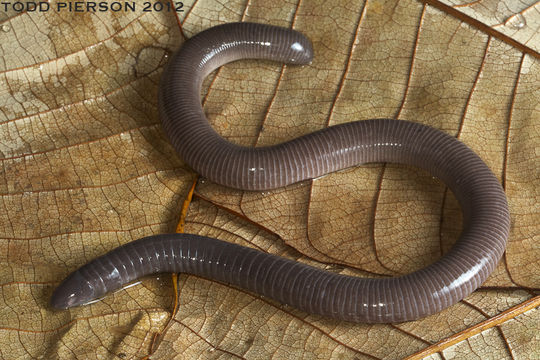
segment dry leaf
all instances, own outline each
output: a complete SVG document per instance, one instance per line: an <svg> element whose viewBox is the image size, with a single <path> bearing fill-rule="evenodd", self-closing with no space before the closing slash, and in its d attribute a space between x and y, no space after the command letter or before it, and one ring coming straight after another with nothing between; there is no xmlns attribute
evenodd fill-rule
<svg viewBox="0 0 540 360"><path fill-rule="evenodd" d="M231 1L202 0L184 2L184 12L130 12L22 12L0 9L0 162L0 266L2 296L0 302L0 358L139 358L152 354L152 359L189 358L281 358L396 359L415 354L432 359L468 358L527 359L540 356L538 293L540 286L540 118L539 5L531 1L381 1ZM180 46L185 38L216 24L244 20L294 27L313 39L316 57L312 66L296 67L258 61L232 63L210 75L202 94L206 113L218 131L235 143L258 146L280 142L332 124L377 117L408 119L431 125L455 136L477 151L500 179L509 197L513 227L506 255L482 289L441 313L414 322L381 325L349 324L306 314L250 293L196 277L180 275L179 304L176 314L170 276L153 277L91 305L66 311L53 311L47 304L53 289L70 271L114 247L145 235L174 231L194 175L168 143L159 123L156 98L160 74L169 54ZM187 214L185 231L205 234L302 261L333 271L361 276L387 276L410 272L438 259L459 236L461 216L457 202L442 183L419 170L390 164L363 166L270 192L248 193L227 189L201 178Z"/></svg>

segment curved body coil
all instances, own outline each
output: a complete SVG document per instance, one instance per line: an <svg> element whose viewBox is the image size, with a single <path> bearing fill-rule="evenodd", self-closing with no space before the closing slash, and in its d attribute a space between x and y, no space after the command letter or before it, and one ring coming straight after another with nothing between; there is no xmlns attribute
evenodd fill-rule
<svg viewBox="0 0 540 360"><path fill-rule="evenodd" d="M310 41L297 31L261 24L235 23L215 27L194 36L173 57L163 75L159 95L159 106L164 128L173 145L183 159L202 175L222 185L247 190L272 189L319 176L348 167L371 162L389 162L407 164L425 169L445 182L455 195L463 210L464 228L458 242L441 259L423 269L400 277L381 279L360 278L335 274L256 250L201 236L186 234L164 234L141 239L118 248L84 266L69 276L54 293L51 302L54 307L63 308L83 304L144 275L161 272L187 272L238 286L308 312L353 322L394 322L412 320L437 312L457 302L479 287L493 270L505 249L510 224L507 200L500 183L484 162L468 147L454 138L436 129L409 121L384 119L358 121L330 127L274 146L252 148L235 145L224 139L212 129L203 112L200 96L202 81L211 71L228 62L248 58L270 59L287 63L307 64L311 62L313 51Z"/></svg>

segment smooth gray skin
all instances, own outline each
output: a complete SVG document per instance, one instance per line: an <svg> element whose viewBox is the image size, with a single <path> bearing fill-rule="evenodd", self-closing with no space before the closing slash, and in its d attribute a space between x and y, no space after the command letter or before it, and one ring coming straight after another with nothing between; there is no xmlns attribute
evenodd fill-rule
<svg viewBox="0 0 540 360"><path fill-rule="evenodd" d="M186 234L169 234L147 237L122 246L80 268L69 276L54 292L51 301L53 307L62 309L86 303L144 275L165 272L185 272L232 284L311 313L354 322L396 322L416 319L438 312L460 300L479 287L493 270L505 249L510 223L506 197L499 182L483 161L463 143L436 129L408 121L384 119L358 121L330 127L288 142L269 147L247 148L229 143L214 131L205 117L200 100L201 85L204 77L216 68L230 61L247 58L257 58L304 64L311 62L313 52L309 40L296 31L260 24L235 23L214 27L190 39L171 60L160 83L159 108L165 130L180 156L199 173L215 182L231 187L248 190L272 189L359 164L374 162L396 162L421 167L443 180L453 192L461 204L464 218L464 229L455 246L439 260L428 267L404 276L382 279L368 279L339 275L248 248L201 236Z"/></svg>

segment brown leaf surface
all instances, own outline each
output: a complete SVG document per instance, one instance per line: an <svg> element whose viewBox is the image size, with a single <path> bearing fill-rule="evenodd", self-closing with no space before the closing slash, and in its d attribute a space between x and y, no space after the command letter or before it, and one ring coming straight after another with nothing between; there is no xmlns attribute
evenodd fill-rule
<svg viewBox="0 0 540 360"><path fill-rule="evenodd" d="M229 1L201 0L185 2L185 13L127 12L76 13L0 12L0 272L0 358L139 358L153 353L152 359L189 358L286 358L399 359L426 349L422 356L433 359L467 358L528 359L539 355L539 310L512 311L535 296L540 288L540 72L539 5L531 1L406 1L263 1ZM498 175L508 194L512 216L512 231L506 256L482 288L451 308L419 321L384 325L349 324L309 315L247 292L192 276L180 275L178 311L171 320L174 302L170 277L150 278L92 305L67 311L51 311L47 302L56 284L72 270L112 248L145 235L174 231L194 175L174 152L161 130L155 101L162 65L185 38L218 23L243 20L270 23L299 29L313 40L316 56L312 66L286 67L268 62L246 61L227 65L209 78L203 94L206 113L218 131L233 142L249 145L273 144L330 125L354 120L381 117L409 119L434 126L455 136L473 148ZM185 231L205 234L302 261L333 271L361 276L385 276L405 273L434 262L458 238L462 216L455 200L443 184L419 170L390 164L362 166L271 192L247 193L224 188L201 178L187 214ZM436 351L429 347L462 334L468 335ZM491 320L507 311L510 315L498 324ZM475 327L485 321L490 325L473 336Z"/></svg>

